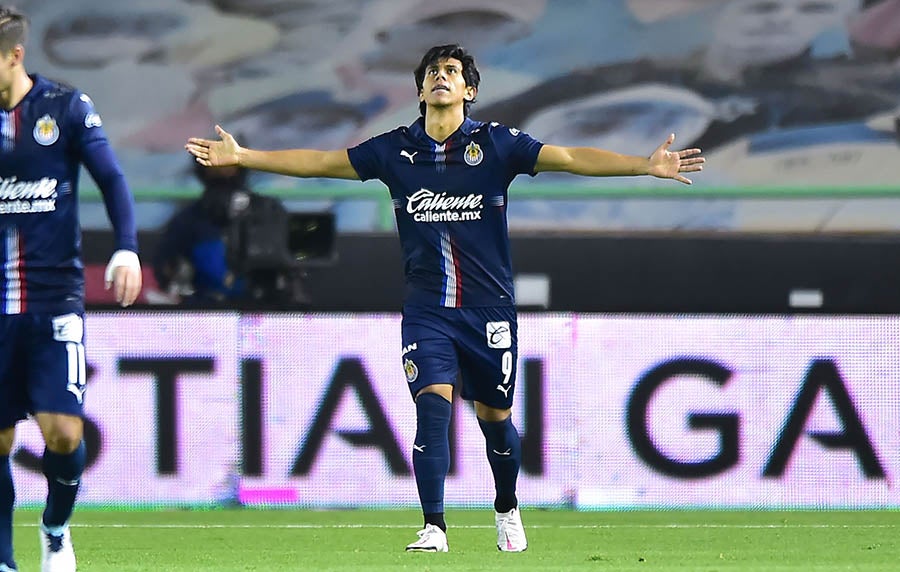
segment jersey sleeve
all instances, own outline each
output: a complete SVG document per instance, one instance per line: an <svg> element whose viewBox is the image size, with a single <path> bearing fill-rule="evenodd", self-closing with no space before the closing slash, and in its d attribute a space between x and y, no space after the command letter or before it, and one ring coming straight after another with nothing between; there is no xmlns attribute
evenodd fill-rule
<svg viewBox="0 0 900 572"><path fill-rule="evenodd" d="M348 156L351 163L362 181L373 179L382 179L383 167L384 163L382 150L387 144L387 138L389 134L383 134L367 140L354 147L348 149Z"/></svg>
<svg viewBox="0 0 900 572"><path fill-rule="evenodd" d="M507 164L511 176L522 174L535 175L535 167L539 153L544 144L523 131L503 125L494 123L491 126L491 132L497 148L503 156Z"/></svg>
<svg viewBox="0 0 900 572"><path fill-rule="evenodd" d="M76 90L69 105L67 120L69 124L67 132L71 134L73 146L77 149L81 149L90 142L108 139L102 127L102 121L95 109L93 102L89 96Z"/></svg>
<svg viewBox="0 0 900 572"><path fill-rule="evenodd" d="M74 149L101 191L107 213L114 230L116 248L138 252L133 198L129 189L122 170L114 154L108 139L102 128L102 120L94 108L93 101L85 94L76 92L70 105L67 119Z"/></svg>

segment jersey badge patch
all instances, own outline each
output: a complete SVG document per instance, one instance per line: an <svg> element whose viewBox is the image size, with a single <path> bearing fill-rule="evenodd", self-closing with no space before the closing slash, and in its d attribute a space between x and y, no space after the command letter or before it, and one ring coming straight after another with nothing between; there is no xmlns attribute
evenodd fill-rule
<svg viewBox="0 0 900 572"><path fill-rule="evenodd" d="M99 114L94 112L90 112L86 114L84 122L86 128L102 127L102 120Z"/></svg>
<svg viewBox="0 0 900 572"><path fill-rule="evenodd" d="M486 328L487 344L489 348L498 349L508 349L512 347L512 333L508 321L502 321L498 322L486 322Z"/></svg>
<svg viewBox="0 0 900 572"><path fill-rule="evenodd" d="M43 146L49 146L53 144L58 140L60 132L56 121L48 114L46 114L38 119L33 130L33 135L36 142Z"/></svg>
<svg viewBox="0 0 900 572"><path fill-rule="evenodd" d="M409 383L413 383L418 377L419 371L417 366L411 359L407 359L404 363L404 367L406 378Z"/></svg>
<svg viewBox="0 0 900 572"><path fill-rule="evenodd" d="M475 166L481 163L483 159L483 152L479 145L473 141L471 141L465 150L464 157L465 163L471 166Z"/></svg>

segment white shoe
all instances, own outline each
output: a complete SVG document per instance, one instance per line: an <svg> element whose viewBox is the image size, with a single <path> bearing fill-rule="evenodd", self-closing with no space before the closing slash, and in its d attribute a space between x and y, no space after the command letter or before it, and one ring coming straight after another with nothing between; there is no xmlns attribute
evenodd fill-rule
<svg viewBox="0 0 900 572"><path fill-rule="evenodd" d="M67 525L62 534L58 536L51 535L45 531L42 523L39 532L41 541L42 559L41 572L76 572L76 560L71 538L69 527Z"/></svg>
<svg viewBox="0 0 900 572"><path fill-rule="evenodd" d="M437 526L432 524L427 524L423 529L417 532L418 540L406 546L406 551L433 552L448 552L449 548L446 533Z"/></svg>
<svg viewBox="0 0 900 572"><path fill-rule="evenodd" d="M495 513L495 521L497 532L497 546L500 551L509 552L521 552L527 550L527 542L525 533L518 508L514 508L507 513Z"/></svg>

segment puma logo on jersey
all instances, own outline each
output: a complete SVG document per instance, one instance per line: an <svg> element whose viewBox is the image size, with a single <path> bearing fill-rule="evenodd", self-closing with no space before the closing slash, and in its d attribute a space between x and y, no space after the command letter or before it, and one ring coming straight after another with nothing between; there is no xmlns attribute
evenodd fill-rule
<svg viewBox="0 0 900 572"><path fill-rule="evenodd" d="M69 383L66 388L66 390L74 395L78 403L82 405L85 391L86 388L82 385L74 383Z"/></svg>
<svg viewBox="0 0 900 572"><path fill-rule="evenodd" d="M418 445L414 443L413 445L413 449L418 452L423 453L426 446L427 445Z"/></svg>
<svg viewBox="0 0 900 572"><path fill-rule="evenodd" d="M492 448L492 452L498 455L503 456L510 456L511 454L511 450L509 447L508 449L502 452Z"/></svg>
<svg viewBox="0 0 900 572"><path fill-rule="evenodd" d="M400 150L400 155L406 158L408 158L411 164L414 164L414 155L418 153L418 151L414 151L411 155L408 151L404 150Z"/></svg>
<svg viewBox="0 0 900 572"><path fill-rule="evenodd" d="M508 398L508 393L512 386L508 385L504 386L505 385L499 385L495 388L504 394L504 396Z"/></svg>

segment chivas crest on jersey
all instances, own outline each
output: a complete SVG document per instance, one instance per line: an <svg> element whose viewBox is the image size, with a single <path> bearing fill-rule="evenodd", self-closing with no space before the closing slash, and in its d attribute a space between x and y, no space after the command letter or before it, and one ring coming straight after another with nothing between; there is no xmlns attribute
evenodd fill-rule
<svg viewBox="0 0 900 572"><path fill-rule="evenodd" d="M410 359L406 359L404 363L404 367L406 378L409 383L413 383L418 377L418 373L419 373L417 365Z"/></svg>
<svg viewBox="0 0 900 572"><path fill-rule="evenodd" d="M55 120L49 114L45 114L37 120L33 132L34 139L39 145L47 146L51 145L57 141L60 133L59 128Z"/></svg>
<svg viewBox="0 0 900 572"><path fill-rule="evenodd" d="M465 163L471 166L475 166L481 163L483 159L483 152L479 145L473 141L471 141L465 150L464 157Z"/></svg>

